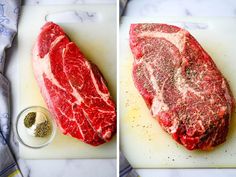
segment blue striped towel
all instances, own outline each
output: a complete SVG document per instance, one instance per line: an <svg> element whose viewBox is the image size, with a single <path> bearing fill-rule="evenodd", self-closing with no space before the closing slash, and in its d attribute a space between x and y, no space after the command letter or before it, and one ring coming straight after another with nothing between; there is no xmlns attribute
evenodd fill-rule
<svg viewBox="0 0 236 177"><path fill-rule="evenodd" d="M121 17L124 12L126 5L128 1L129 0L120 0L119 3L119 8L120 6L119 11Z"/></svg>
<svg viewBox="0 0 236 177"><path fill-rule="evenodd" d="M132 167L129 163L121 151L120 154L120 167L119 176L122 177L140 177Z"/></svg>
<svg viewBox="0 0 236 177"><path fill-rule="evenodd" d="M13 155L9 147L8 141L9 143L10 127L10 85L7 79L4 75L5 54L5 50L10 47L11 47L12 41L17 31L17 27L18 15L20 4L20 0L0 0L0 177L22 177Z"/></svg>

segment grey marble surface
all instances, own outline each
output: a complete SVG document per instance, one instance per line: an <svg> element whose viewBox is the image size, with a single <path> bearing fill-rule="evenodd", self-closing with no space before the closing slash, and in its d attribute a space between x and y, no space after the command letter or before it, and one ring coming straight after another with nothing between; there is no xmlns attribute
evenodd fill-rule
<svg viewBox="0 0 236 177"><path fill-rule="evenodd" d="M135 17L171 16L191 16L214 17L221 17L219 16L228 17L236 17L236 0L147 0L129 0L124 16ZM190 177L188 176L197 177L201 176L208 177L236 177L236 169L136 169L140 176L145 177L158 177L156 176L165 177Z"/></svg>
<svg viewBox="0 0 236 177"><path fill-rule="evenodd" d="M147 0L149 1L143 0L129 0L126 10L124 15L127 16L142 17L157 16L208 16L213 17L222 16L227 17L232 16L236 16L236 1L234 0Z"/></svg>
<svg viewBox="0 0 236 177"><path fill-rule="evenodd" d="M100 3L98 4L105 3L114 3L117 1L113 0L22 0L22 4L25 5L47 5L64 4L89 4Z"/></svg>
<svg viewBox="0 0 236 177"><path fill-rule="evenodd" d="M79 176L84 177L112 177L116 176L116 164L115 160L100 159L92 160L88 159L78 160L24 160L20 159L19 161L21 169L25 177L75 177Z"/></svg>

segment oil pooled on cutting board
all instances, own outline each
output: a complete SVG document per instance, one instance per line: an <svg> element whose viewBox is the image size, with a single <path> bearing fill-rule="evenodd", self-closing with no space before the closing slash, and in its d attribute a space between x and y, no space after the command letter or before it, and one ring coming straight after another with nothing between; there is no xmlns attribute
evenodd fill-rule
<svg viewBox="0 0 236 177"><path fill-rule="evenodd" d="M236 166L236 161L233 160L236 153L233 147L236 146L234 139L236 133L234 127L236 127L235 113L233 114L226 142L218 146L211 151L202 151L200 150L190 151L186 149L181 145L175 142L168 133L165 132L158 123L151 115L142 97L137 90L134 85L132 77L132 67L133 57L129 48L127 35L121 36L124 37L120 40L122 44L121 48L120 71L120 106L121 148L131 165L136 168L173 168L216 167L232 167ZM222 59L221 61L216 60L219 68L230 82L231 89L235 94L235 84L232 79L234 79L233 75L228 72L233 69L231 68L226 72L218 62L222 63ZM213 59L218 59L218 51L214 53L208 45L210 40L203 45L209 52ZM200 42L202 43L207 34L201 32L200 34L195 31L194 35L196 34L198 40L200 36ZM126 31L126 35L128 32L129 26L127 24Z"/></svg>

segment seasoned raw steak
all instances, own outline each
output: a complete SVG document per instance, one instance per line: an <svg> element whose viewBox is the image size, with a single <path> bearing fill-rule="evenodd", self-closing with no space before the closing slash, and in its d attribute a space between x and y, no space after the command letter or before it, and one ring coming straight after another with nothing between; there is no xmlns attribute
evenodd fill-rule
<svg viewBox="0 0 236 177"><path fill-rule="evenodd" d="M115 105L112 100L104 79L98 68L93 64L87 60L75 43L71 42L62 29L57 25L51 22L48 22L43 26L39 35L33 51L33 65L34 73L44 99L49 109L56 119L58 125L61 129L63 133L79 139L89 144L96 146L108 141L111 139L116 130L116 114Z"/></svg>
<svg viewBox="0 0 236 177"><path fill-rule="evenodd" d="M234 100L226 80L216 66L211 58L189 32L178 27L164 24L132 24L130 30L130 46L135 59L133 65L133 79L136 87L144 99L151 112L152 116L156 118L165 131L167 131L178 142L182 144L189 150L198 149L208 149L222 143L226 140L231 114L234 108Z"/></svg>

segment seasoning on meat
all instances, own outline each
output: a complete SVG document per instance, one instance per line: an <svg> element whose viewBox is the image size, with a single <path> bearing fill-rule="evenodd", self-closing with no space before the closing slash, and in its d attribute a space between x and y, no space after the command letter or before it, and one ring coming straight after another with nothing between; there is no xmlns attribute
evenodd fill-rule
<svg viewBox="0 0 236 177"><path fill-rule="evenodd" d="M230 119L234 108L234 99L227 82L211 58L191 34L185 30L175 26L163 24L132 24L130 30L130 46L134 57L133 68L133 79L136 87L144 99L153 117L156 118L164 130L170 134L178 142L190 150L197 149L209 149L224 142L226 138L229 126Z"/></svg>

